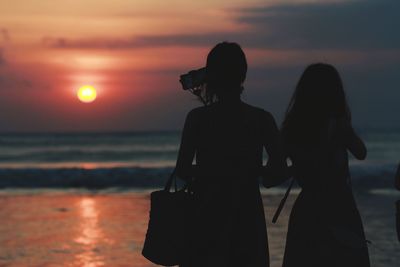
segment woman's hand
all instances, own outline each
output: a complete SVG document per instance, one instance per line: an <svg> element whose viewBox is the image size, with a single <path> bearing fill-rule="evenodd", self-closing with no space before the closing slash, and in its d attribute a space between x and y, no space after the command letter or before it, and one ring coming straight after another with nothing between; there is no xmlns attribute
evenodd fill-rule
<svg viewBox="0 0 400 267"><path fill-rule="evenodd" d="M264 139L263 144L267 153L269 158L266 165L262 167L261 171L262 181L263 185L268 188L280 184L288 178L287 171L288 169L285 155L284 148L281 136L275 120L271 114L267 112L262 112L262 135Z"/></svg>

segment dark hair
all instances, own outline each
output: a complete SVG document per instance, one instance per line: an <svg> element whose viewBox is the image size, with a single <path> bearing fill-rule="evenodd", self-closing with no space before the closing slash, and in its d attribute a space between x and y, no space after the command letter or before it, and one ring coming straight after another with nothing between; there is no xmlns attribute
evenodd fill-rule
<svg viewBox="0 0 400 267"><path fill-rule="evenodd" d="M306 68L299 81L288 107L282 127L282 134L286 143L311 143L317 141L322 127L327 124L329 118L336 117L336 118L343 117L350 121L351 117L346 98L342 81L338 72L332 65L320 63L310 65Z"/></svg>
<svg viewBox="0 0 400 267"><path fill-rule="evenodd" d="M247 63L245 55L240 46L237 43L223 42L216 45L210 52L207 57L206 72L206 90L205 97L208 104L212 103L216 100L219 100L227 96L240 96L243 90L242 84L245 80L247 71Z"/></svg>

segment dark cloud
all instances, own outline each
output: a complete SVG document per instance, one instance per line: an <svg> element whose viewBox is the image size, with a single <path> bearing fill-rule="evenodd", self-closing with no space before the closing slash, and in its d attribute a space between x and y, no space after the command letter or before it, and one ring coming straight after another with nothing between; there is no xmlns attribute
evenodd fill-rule
<svg viewBox="0 0 400 267"><path fill-rule="evenodd" d="M9 41L10 40L10 36L7 30L8 29L0 28L0 34L1 38L5 41Z"/></svg>
<svg viewBox="0 0 400 267"><path fill-rule="evenodd" d="M210 44L210 39L216 39L220 38L221 34L213 34L193 35L177 34L175 35L165 35L141 36L122 39L109 39L105 38L85 39L81 39L55 38L47 37L43 38L42 43L47 47L53 48L90 49L125 49L149 47L168 46L175 46L179 45L188 46L201 46Z"/></svg>
<svg viewBox="0 0 400 267"><path fill-rule="evenodd" d="M8 41L10 40L10 36L8 30L4 28L0 28L0 38L4 41Z"/></svg>
<svg viewBox="0 0 400 267"><path fill-rule="evenodd" d="M0 67L4 65L5 65L6 61L4 55L3 49L4 48L0 47Z"/></svg>
<svg viewBox="0 0 400 267"><path fill-rule="evenodd" d="M0 28L0 45L5 42L8 42L10 39L8 30L4 28ZM6 63L6 61L4 53L4 49L1 45L0 47L0 67L5 65Z"/></svg>
<svg viewBox="0 0 400 267"><path fill-rule="evenodd" d="M23 90L27 89L32 88L32 82L21 74L20 73L16 73L10 70L5 70L1 71L0 69L0 90Z"/></svg>
<svg viewBox="0 0 400 267"><path fill-rule="evenodd" d="M250 25L255 29L254 38L250 39L253 45L260 45L272 48L317 49L400 49L400 36L397 31L400 26L400 18L398 14L400 7L400 1L394 0L366 0L335 3L313 3L290 5L281 5L269 7L260 7L243 9L237 20Z"/></svg>
<svg viewBox="0 0 400 267"><path fill-rule="evenodd" d="M130 37L118 39L109 39L105 38L91 39L43 38L43 44L48 47L58 48L115 49L131 49L145 47L170 46L209 46L217 42L225 40L233 40L241 43L248 47L252 47L272 49L345 49L349 50L372 49L400 49L400 36L397 32L400 27L400 18L397 13L400 8L400 1L394 0L366 0L360 1L333 3L313 3L289 5L263 6L244 8L235 11L235 20L239 23L249 26L249 31L233 32L219 32L199 34L154 35Z"/></svg>
<svg viewBox="0 0 400 267"><path fill-rule="evenodd" d="M0 49L0 91L5 90L18 90L22 89L31 88L32 86L32 82L28 79L18 70L13 69L8 63L7 65L8 62L4 54L4 50L1 46Z"/></svg>

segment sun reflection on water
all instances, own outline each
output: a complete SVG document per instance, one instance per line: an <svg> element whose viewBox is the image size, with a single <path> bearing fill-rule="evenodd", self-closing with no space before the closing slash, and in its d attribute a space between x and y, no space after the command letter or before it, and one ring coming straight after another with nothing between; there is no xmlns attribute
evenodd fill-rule
<svg viewBox="0 0 400 267"><path fill-rule="evenodd" d="M99 225L99 211L96 200L94 198L86 197L81 199L78 203L79 211L81 218L80 231L80 235L73 240L82 247L82 251L76 255L76 259L79 265L77 266L88 267L97 267L105 265L103 257L99 253L100 249L99 246L101 242L107 241Z"/></svg>

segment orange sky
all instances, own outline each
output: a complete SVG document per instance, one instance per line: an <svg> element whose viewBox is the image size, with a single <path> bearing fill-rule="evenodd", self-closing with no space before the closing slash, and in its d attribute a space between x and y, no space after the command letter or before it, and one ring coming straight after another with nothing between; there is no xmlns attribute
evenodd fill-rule
<svg viewBox="0 0 400 267"><path fill-rule="evenodd" d="M400 57L397 49L378 49L374 52L375 58L369 53L335 46L322 48L302 47L301 41L292 46L275 44L280 34L273 26L276 20L264 27L257 24L260 18L270 20L268 12L280 13L280 8L313 5L318 1L260 1L254 0L192 1L164 0L150 1L103 0L67 1L40 0L35 1L17 0L10 1L0 0L0 122L0 131L97 131L163 129L180 129L185 113L192 107L198 105L188 93L182 91L178 82L179 74L204 65L207 53L217 42L225 40L240 42L247 54L250 67L256 69L284 69L293 78L290 83L286 82L287 88L285 96L278 97L282 102L287 101L290 91L305 64L317 61L328 61L344 68L374 62L378 65L397 64ZM90 104L82 104L75 96L79 86L91 83L98 91L98 99ZM259 89L281 82L275 79L267 80L262 73L249 72L248 84ZM272 43L259 38L260 33L277 37ZM279 87L271 87L269 98L277 94ZM256 99L260 92L255 91L247 96ZM340 5L349 1L329 1ZM266 100L263 105L266 109L271 100ZM264 12L258 15L258 8Z"/></svg>

